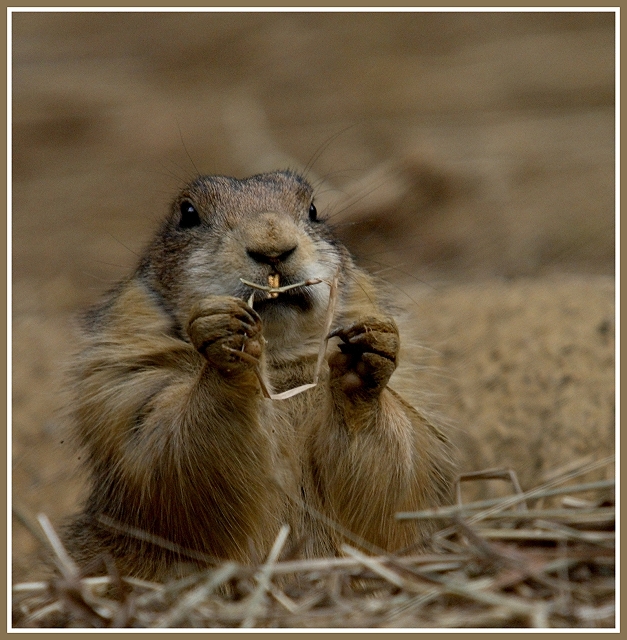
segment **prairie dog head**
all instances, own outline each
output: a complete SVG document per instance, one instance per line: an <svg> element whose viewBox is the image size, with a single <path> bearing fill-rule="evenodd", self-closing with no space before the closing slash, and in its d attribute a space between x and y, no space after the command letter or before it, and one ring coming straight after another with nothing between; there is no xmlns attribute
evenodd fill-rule
<svg viewBox="0 0 627 640"><path fill-rule="evenodd" d="M316 279L330 282L340 266L350 259L345 249L333 239L324 222L319 220L313 199L313 189L302 177L290 172L273 172L241 180L220 176L201 176L180 190L174 201L169 215L142 262L140 272L163 297L180 324L184 326L190 309L196 301L210 295L232 296L247 300L253 295L253 306L262 317L266 335L280 343L320 337L320 327L328 306L329 288L325 283L298 287L285 292L271 294L244 284L241 279L263 286L283 287Z"/></svg>

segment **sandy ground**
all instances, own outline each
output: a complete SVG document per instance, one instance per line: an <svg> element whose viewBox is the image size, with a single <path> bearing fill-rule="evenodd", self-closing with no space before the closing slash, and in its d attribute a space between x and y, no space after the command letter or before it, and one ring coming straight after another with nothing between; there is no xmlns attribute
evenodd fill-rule
<svg viewBox="0 0 627 640"><path fill-rule="evenodd" d="M63 431L63 369L74 347L74 315L130 269L178 185L198 172L241 175L288 166L306 171L317 186L319 208L363 265L380 275L405 303L424 350L425 367L415 378L426 402L452 423L465 470L493 467L514 467L524 487L532 486L559 466L612 453L614 441L614 16L600 13L531 14L101 14L25 13L13 15L13 490L16 505L27 514L46 512L56 524L75 509L84 480L74 475L77 454L69 450ZM14 524L14 580L38 576L37 543L18 521Z"/></svg>

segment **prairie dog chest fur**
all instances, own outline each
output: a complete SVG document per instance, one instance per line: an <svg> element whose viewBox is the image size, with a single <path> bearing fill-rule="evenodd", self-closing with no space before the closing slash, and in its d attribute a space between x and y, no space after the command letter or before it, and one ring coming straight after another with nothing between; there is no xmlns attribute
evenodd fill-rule
<svg viewBox="0 0 627 640"><path fill-rule="evenodd" d="M78 563L93 569L102 553L111 554L123 573L158 578L224 558L244 561L267 554L281 525L287 523L306 556L338 553L345 535L363 541L364 548L394 549L426 543L429 526L396 522L394 512L435 506L448 499L453 470L447 439L422 414L389 388L388 382L397 365L401 341L395 321L382 309L375 282L354 261L317 213L312 188L302 177L290 172L274 172L241 180L218 176L201 176L179 191L167 216L143 255L135 271L86 316L82 349L73 367L73 425L77 442L85 450L92 487L83 509L67 529L66 541ZM277 392L311 382L327 315L332 278L337 277L337 301L332 328L336 342L327 351L318 385L286 401L263 397L262 384Z"/></svg>

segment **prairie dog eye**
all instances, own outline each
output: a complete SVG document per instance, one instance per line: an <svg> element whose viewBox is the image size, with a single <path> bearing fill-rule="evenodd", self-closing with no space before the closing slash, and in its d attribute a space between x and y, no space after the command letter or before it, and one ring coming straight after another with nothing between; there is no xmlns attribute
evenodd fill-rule
<svg viewBox="0 0 627 640"><path fill-rule="evenodd" d="M312 202L309 208L309 217L310 221L315 222L319 221L318 220L317 215L317 210L315 206Z"/></svg>
<svg viewBox="0 0 627 640"><path fill-rule="evenodd" d="M183 200L180 205L180 213L179 228L192 228L201 224L200 216L192 203L187 200Z"/></svg>

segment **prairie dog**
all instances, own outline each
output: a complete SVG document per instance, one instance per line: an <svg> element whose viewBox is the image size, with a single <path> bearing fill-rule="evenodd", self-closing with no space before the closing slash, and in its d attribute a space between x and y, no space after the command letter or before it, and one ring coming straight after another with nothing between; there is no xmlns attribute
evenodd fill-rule
<svg viewBox="0 0 627 640"><path fill-rule="evenodd" d="M387 385L399 358L400 340L396 323L385 311L374 280L358 267L316 212L311 185L293 172L275 172L242 179L203 175L183 188L135 270L85 316L82 350L73 367L73 426L78 443L85 449L91 488L82 513L69 526L65 540L79 565L88 567L105 554L113 557L121 573L154 579L180 574L188 564L202 567L205 557L248 561L266 556L282 524L287 523L304 556L339 553L345 533L390 552L425 541L429 525L395 521L394 512L434 507L448 499L453 471L447 438ZM334 324L335 343L329 346L317 386L285 400L271 400L263 396L258 376L274 394L312 382L330 296L327 284L302 285L277 294L251 287L241 280L275 288L315 280L330 281L339 273Z"/></svg>

